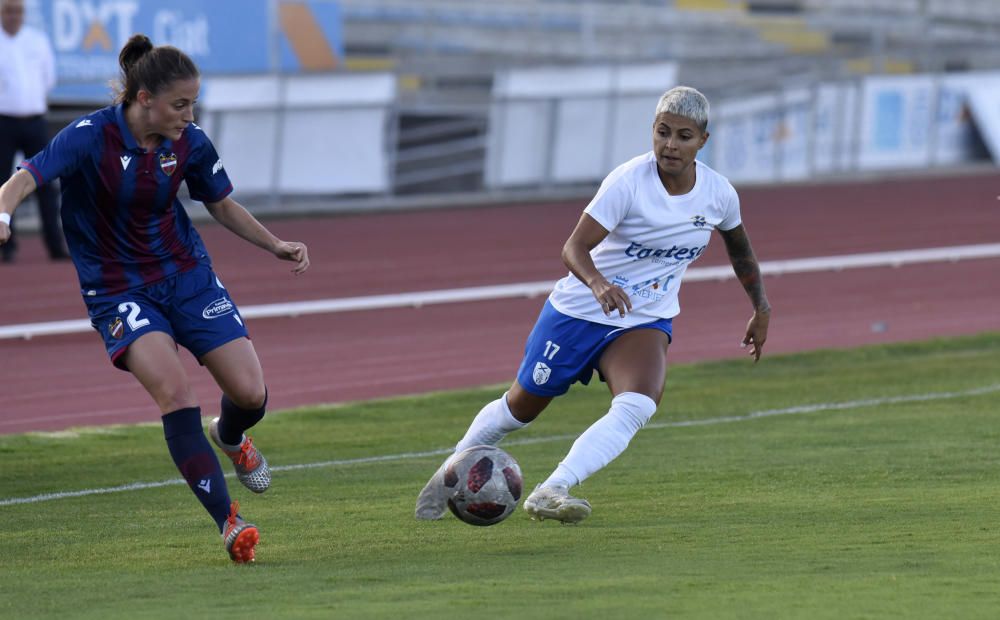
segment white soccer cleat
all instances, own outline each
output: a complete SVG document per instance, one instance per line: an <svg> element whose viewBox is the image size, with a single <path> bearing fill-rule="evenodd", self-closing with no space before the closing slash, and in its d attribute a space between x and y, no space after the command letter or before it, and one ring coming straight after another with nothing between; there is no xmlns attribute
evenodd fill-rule
<svg viewBox="0 0 1000 620"><path fill-rule="evenodd" d="M419 520L440 520L447 511L447 501L450 495L455 490L445 487L444 480L444 474L448 461L446 460L429 480L418 496L415 508L415 518Z"/></svg>
<svg viewBox="0 0 1000 620"><path fill-rule="evenodd" d="M590 516L592 509L587 500L573 497L569 495L567 487L556 486L544 487L538 486L528 497L524 502L523 508L533 520L555 519L563 523L572 524L578 523Z"/></svg>

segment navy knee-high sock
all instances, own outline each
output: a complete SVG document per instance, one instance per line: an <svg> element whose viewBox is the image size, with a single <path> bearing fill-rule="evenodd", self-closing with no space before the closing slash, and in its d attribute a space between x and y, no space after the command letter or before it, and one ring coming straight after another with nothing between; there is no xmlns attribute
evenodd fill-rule
<svg viewBox="0 0 1000 620"><path fill-rule="evenodd" d="M267 403L267 391L265 387L265 398L263 404L258 409L243 409L234 404L224 393L221 400L221 407L218 425L219 436L223 443L233 446L241 444L244 432L255 425L264 417Z"/></svg>
<svg viewBox="0 0 1000 620"><path fill-rule="evenodd" d="M224 476L218 459L203 431L199 406L182 409L166 414L162 418L166 443L176 466L198 499L216 522L221 532L228 516L231 502Z"/></svg>

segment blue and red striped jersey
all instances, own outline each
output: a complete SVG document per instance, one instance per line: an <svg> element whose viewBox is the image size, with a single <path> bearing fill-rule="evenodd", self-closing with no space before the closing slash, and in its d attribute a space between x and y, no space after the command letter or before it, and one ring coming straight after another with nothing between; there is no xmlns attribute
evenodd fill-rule
<svg viewBox="0 0 1000 620"><path fill-rule="evenodd" d="M153 283L202 263L211 265L204 244L176 195L182 180L186 181L191 198L203 202L218 202L230 194L233 188L213 144L199 127L191 123L177 141L165 139L154 152L138 146L125 121L123 105L114 105L79 118L62 130L43 150L18 167L29 171L39 186L59 177L62 189L62 217L64 233L77 270L83 294L89 296L117 293Z"/></svg>

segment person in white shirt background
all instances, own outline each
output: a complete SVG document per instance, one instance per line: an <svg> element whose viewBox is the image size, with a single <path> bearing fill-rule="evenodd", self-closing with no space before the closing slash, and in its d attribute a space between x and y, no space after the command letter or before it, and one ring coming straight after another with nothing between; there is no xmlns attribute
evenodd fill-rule
<svg viewBox="0 0 1000 620"><path fill-rule="evenodd" d="M679 313L678 291L687 266L704 253L713 230L719 231L736 275L754 308L741 342L756 363L767 337L771 308L765 292L760 269L741 218L738 195L726 178L695 158L708 139L709 104L703 94L692 88L680 86L666 91L657 104L652 130L652 150L619 166L607 176L562 248L562 259L570 273L556 284L528 338L518 375L507 392L481 410L455 448L418 496L414 517L424 520L440 519L445 513L449 494L443 480L449 463L459 452L476 445L496 445L505 435L525 427L556 397L565 393L574 382L589 383L595 369L612 394L610 410L579 436L564 459L524 502L524 509L532 518L577 523L592 514L589 501L571 496L568 491L610 463L625 450L634 435L651 419L663 396L668 349L673 337L672 318Z"/></svg>
<svg viewBox="0 0 1000 620"><path fill-rule="evenodd" d="M0 185L7 181L12 172L15 154L19 151L28 159L44 148L49 140L46 118L48 94L55 85L55 65L53 51L46 35L37 29L24 25L25 11L25 0L0 0L0 89ZM64 260L69 258L59 219L59 197L55 188L49 183L36 190L43 238L50 259ZM0 248L0 258L7 263L15 261L17 244L13 223L8 222L11 226L11 239Z"/></svg>

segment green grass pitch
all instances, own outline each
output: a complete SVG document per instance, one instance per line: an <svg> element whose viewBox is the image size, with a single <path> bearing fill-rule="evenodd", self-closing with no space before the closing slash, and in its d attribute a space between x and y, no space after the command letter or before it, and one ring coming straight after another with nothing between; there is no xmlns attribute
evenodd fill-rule
<svg viewBox="0 0 1000 620"><path fill-rule="evenodd" d="M743 360L670 367L662 408L621 457L576 490L595 507L592 517L578 526L531 522L520 509L500 525L478 529L449 517L439 522L416 522L411 515L416 494L460 435L480 406L503 391L498 387L269 414L253 436L276 470L271 490L257 497L230 478L230 490L262 533L255 566L232 566L213 525L186 487L178 483L17 503L14 499L177 480L158 424L0 437L0 617L7 618L666 618L993 618L1000 607L1000 333L978 337L764 358L757 366ZM555 401L536 423L501 444L521 463L528 491L552 470L577 435L606 410L610 395L597 382Z"/></svg>

